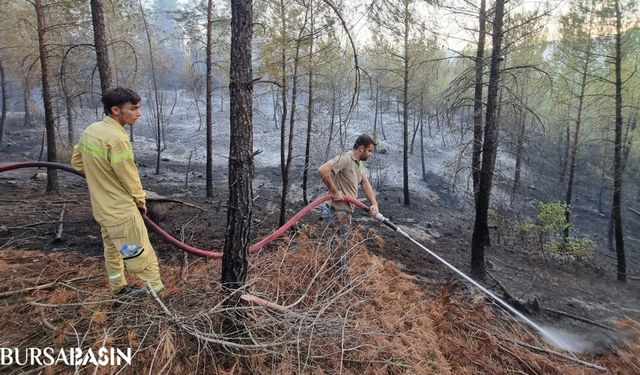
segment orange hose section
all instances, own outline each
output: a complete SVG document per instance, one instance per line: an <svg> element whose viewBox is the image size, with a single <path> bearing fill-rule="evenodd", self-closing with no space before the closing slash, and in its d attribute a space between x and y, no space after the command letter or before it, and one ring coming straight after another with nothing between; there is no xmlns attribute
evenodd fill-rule
<svg viewBox="0 0 640 375"><path fill-rule="evenodd" d="M255 253L266 245L279 237L304 216L317 206L331 199L331 195L324 195L311 202L290 219L281 227L257 243L254 244L249 247L249 253ZM149 228L158 234L168 242L181 249L190 253L212 258L221 258L223 253L219 252L204 250L191 246L179 240L171 235L145 215L143 217ZM345 200L355 205L360 208L367 209L367 206L358 200L349 196L345 196Z"/></svg>

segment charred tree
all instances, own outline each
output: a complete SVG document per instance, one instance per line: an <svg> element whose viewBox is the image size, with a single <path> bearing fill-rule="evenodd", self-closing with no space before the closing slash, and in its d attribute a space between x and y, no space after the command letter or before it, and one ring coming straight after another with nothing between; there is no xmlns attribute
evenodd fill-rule
<svg viewBox="0 0 640 375"><path fill-rule="evenodd" d="M377 123L379 108L379 94L380 88L379 83L379 79L376 75L375 93L374 106L374 122L372 134L374 140L376 141L378 140L377 127Z"/></svg>
<svg viewBox="0 0 640 375"><path fill-rule="evenodd" d="M478 280L484 280L485 272L484 251L486 246L490 245L488 222L488 214L497 147L497 119L500 65L502 59L502 43L504 8L505 0L497 0L495 6L492 41L492 53L491 57L489 83L487 97L486 113L483 146L482 151L482 162L478 184L478 192L475 207L475 219L471 247L471 275Z"/></svg>
<svg viewBox="0 0 640 375"><path fill-rule="evenodd" d="M511 200L513 202L519 186L521 177L522 167L522 163L524 155L524 143L526 132L526 117L520 108L518 119L519 119L518 123L519 125L516 143L516 161Z"/></svg>
<svg viewBox="0 0 640 375"><path fill-rule="evenodd" d="M622 128L623 124L622 111L622 80L621 76L622 54L622 33L621 29L622 17L619 0L615 0L616 33L615 36L615 59L614 63L615 69L615 127L614 172L613 203L612 207L613 213L614 235L617 260L617 279L622 282L627 282L626 267L626 260L624 246L622 208L622 178L623 171L622 154L624 145L622 138Z"/></svg>
<svg viewBox="0 0 640 375"><path fill-rule="evenodd" d="M298 75L299 59L299 53L301 41L300 36L296 41L293 76L292 81L291 106L289 120L289 132L287 141L286 158L282 175L282 188L280 212L279 223L280 226L284 225L286 220L286 200L290 186L290 173L293 156L293 151L294 135L297 100Z"/></svg>
<svg viewBox="0 0 640 375"><path fill-rule="evenodd" d="M73 102L71 97L65 93L65 104L67 123L67 139L69 145L73 145L74 139L75 138L74 131L74 119Z"/></svg>
<svg viewBox="0 0 640 375"><path fill-rule="evenodd" d="M100 78L101 90L103 94L111 86L111 81L112 83L108 51L105 34L104 12L103 11L102 0L91 0L90 2L92 17L92 22L94 34L94 41L96 53L98 70Z"/></svg>
<svg viewBox="0 0 640 375"><path fill-rule="evenodd" d="M475 62L474 106L473 123L474 135L472 151L472 174L474 197L477 201L478 186L479 188L482 147L482 124L483 90L484 54L486 34L486 0L480 0L478 41Z"/></svg>
<svg viewBox="0 0 640 375"><path fill-rule="evenodd" d="M325 159L328 159L329 155L330 148L333 141L334 126L335 122L336 108L336 89L334 84L332 82L332 94L330 116L330 124L328 132L328 139L325 151Z"/></svg>
<svg viewBox="0 0 640 375"><path fill-rule="evenodd" d="M287 147L286 160L282 177L283 187L282 185L281 206L279 222L280 227L285 224L286 216L286 200L290 187L290 172L293 159L293 154L294 134L297 105L298 81L298 73L300 61L300 49L302 41L307 38L303 35L308 19L309 10L305 15L304 23L295 41L294 65L293 70L291 98L291 105L289 121L289 134L287 142Z"/></svg>
<svg viewBox="0 0 640 375"><path fill-rule="evenodd" d="M379 115L379 119L380 129L383 140L385 140L386 142L387 139L384 127L384 123L383 116L384 111L380 110Z"/></svg>
<svg viewBox="0 0 640 375"><path fill-rule="evenodd" d="M564 231L564 239L567 240L569 235L569 227L571 215L571 207L576 168L577 154L579 143L580 130L582 121L582 116L584 105L585 94L587 83L588 70L591 58L591 51L587 49L587 53L580 73L581 77L580 89L580 93L578 97L578 103L573 138L571 144L570 150L569 169L567 189L565 199L567 207L565 215L567 226Z"/></svg>
<svg viewBox="0 0 640 375"><path fill-rule="evenodd" d="M312 127L314 106L313 87L314 73L313 60L314 24L314 17L313 0L310 0L309 4L310 14L309 51L308 93L307 114L307 127L305 149L305 155L302 190L303 190L303 202L306 206L308 203L308 195L307 191L308 181L308 175L310 160L310 148Z"/></svg>
<svg viewBox="0 0 640 375"><path fill-rule="evenodd" d="M155 126L156 146L156 166L155 173L157 176L160 172L160 167L162 147L162 139L163 135L162 122L162 109L160 104L159 91L157 84L155 62L152 43L149 28L142 4L141 0L139 0L139 7L144 27L149 50L149 56L152 78L152 82L154 94L154 100L155 118L156 122Z"/></svg>
<svg viewBox="0 0 640 375"><path fill-rule="evenodd" d="M409 185L408 158L409 158L408 151L408 119L409 101L408 97L409 85L409 8L409 1L405 0L404 3L404 20L403 41L404 45L403 62L403 116L402 120L403 124L403 202L404 206L410 206Z"/></svg>
<svg viewBox="0 0 640 375"><path fill-rule="evenodd" d="M32 118L31 109L29 103L30 103L31 85L31 81L29 75L29 69L24 73L23 82L23 105L25 114L23 120L23 126L26 128L32 126Z"/></svg>
<svg viewBox="0 0 640 375"><path fill-rule="evenodd" d="M7 95L8 97L7 88L5 70L2 55L0 55L0 88L2 92L1 103L2 108L0 116L0 148L2 147L4 132L7 110Z"/></svg>
<svg viewBox="0 0 640 375"><path fill-rule="evenodd" d="M49 68L49 53L47 44L46 33L45 11L42 0L35 0L34 6L36 14L40 64L41 66L42 88L42 94L44 106L45 118L45 124L47 144L47 162L57 162L56 139L56 129L54 119ZM57 174L57 169L53 168L47 168L47 184L46 191L58 193L59 189Z"/></svg>
<svg viewBox="0 0 640 375"><path fill-rule="evenodd" d="M280 134L280 163L281 169L282 191L280 212L279 221L281 226L284 222L285 200L285 187L288 183L288 175L286 156L286 120L288 112L287 104L288 85L287 87L286 54L286 45L287 41L286 26L286 16L284 0L280 0L281 34L281 62L281 92L282 110Z"/></svg>
<svg viewBox="0 0 640 375"><path fill-rule="evenodd" d="M564 137L561 133L560 138L560 142L562 145L563 152L561 157L560 170L559 182L563 183L567 173L568 163L569 158L570 154L570 148L571 132L570 125L568 122L565 128ZM570 108L567 112L570 113Z"/></svg>
<svg viewBox="0 0 640 375"><path fill-rule="evenodd" d="M224 251L222 262L222 286L229 292L236 290L244 285L246 278L248 265L247 256L250 238L253 196L252 183L254 169L253 152L252 97L253 92L251 59L252 55L252 0L231 0L231 7L232 16L231 25L230 80L230 125L231 129L229 161L229 192Z"/></svg>
<svg viewBox="0 0 640 375"><path fill-rule="evenodd" d="M213 0L208 0L207 7L207 29L206 52L206 175L206 197L213 197L213 185L212 140L212 136L213 118L212 114L213 100L213 75L212 56L213 36L212 32L213 24Z"/></svg>
<svg viewBox="0 0 640 375"><path fill-rule="evenodd" d="M424 114L424 92L420 98L420 148L421 164L422 180L426 182L427 180L424 144L424 120L423 122Z"/></svg>

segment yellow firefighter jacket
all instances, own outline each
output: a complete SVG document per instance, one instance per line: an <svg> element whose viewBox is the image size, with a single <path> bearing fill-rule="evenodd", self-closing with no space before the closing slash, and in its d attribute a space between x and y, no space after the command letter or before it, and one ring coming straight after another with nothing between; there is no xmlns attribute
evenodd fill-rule
<svg viewBox="0 0 640 375"><path fill-rule="evenodd" d="M101 226L112 226L120 224L134 216L139 207L145 207L145 196L134 160L133 150L128 138L128 134L118 122L107 115L102 121L94 123L87 127L83 133L78 144L74 148L71 163L79 171L85 173L90 194L94 218Z"/></svg>

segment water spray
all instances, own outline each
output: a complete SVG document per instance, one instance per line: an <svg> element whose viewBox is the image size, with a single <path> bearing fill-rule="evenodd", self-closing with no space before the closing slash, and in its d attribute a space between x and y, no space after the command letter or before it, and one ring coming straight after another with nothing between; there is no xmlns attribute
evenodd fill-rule
<svg viewBox="0 0 640 375"><path fill-rule="evenodd" d="M563 335L551 332L536 323L502 299L448 262L444 259L420 243L415 240L407 233L381 214L379 213L373 217L387 226L407 239L412 242L458 275L497 302L503 307L521 319L528 325L540 333L546 340L550 344L559 349L571 351L572 347L563 336ZM604 367L600 369L606 370Z"/></svg>

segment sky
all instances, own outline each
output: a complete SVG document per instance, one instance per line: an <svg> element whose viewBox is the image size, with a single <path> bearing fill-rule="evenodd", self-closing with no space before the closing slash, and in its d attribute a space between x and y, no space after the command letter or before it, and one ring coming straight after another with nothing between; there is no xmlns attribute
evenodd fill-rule
<svg viewBox="0 0 640 375"><path fill-rule="evenodd" d="M439 36L441 47L456 50L462 50L475 36L464 28L477 28L477 10L463 6L461 0L452 0L451 3L457 4L457 8L470 15L456 14L450 10L430 6L421 1L417 6L416 13L417 17L426 21L427 27L431 27ZM512 3L520 3L517 7L508 8L512 12L530 11L548 6L551 10L550 16L545 21L548 34L550 38L557 38L559 20L562 14L566 13L570 6L570 0L522 0L518 2L512 0ZM349 13L349 20L354 36L361 46L370 39L372 21L364 13L365 6L362 1L354 1L351 6L356 7L358 11Z"/></svg>

